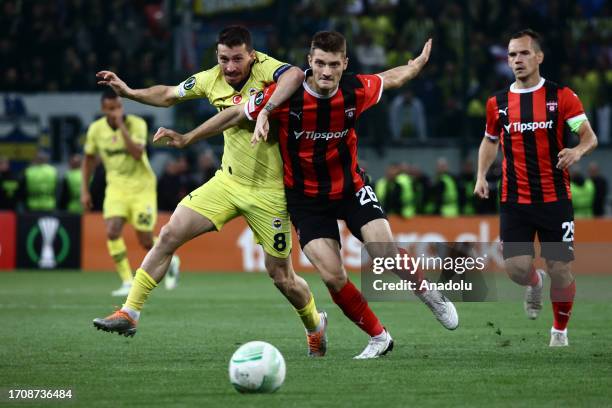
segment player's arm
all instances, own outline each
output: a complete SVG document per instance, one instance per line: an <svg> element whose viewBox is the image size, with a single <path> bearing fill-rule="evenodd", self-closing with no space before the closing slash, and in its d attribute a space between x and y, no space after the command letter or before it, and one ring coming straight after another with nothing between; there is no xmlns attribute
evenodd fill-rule
<svg viewBox="0 0 612 408"><path fill-rule="evenodd" d="M123 115L118 115L115 122L120 130L121 135L125 144L126 149L130 155L134 160L139 161L141 158L145 149L144 145L138 143L133 140L129 130L126 125L124 120Z"/></svg>
<svg viewBox="0 0 612 408"><path fill-rule="evenodd" d="M498 150L499 141L486 136L485 136L481 142L478 154L478 163L477 178L474 191L474 194L479 197L485 199L489 199L489 192L488 183L486 179L486 174L496 158Z"/></svg>
<svg viewBox="0 0 612 408"><path fill-rule="evenodd" d="M274 91L258 116L253 134L253 139L258 141L262 138L266 141L269 130L269 115L274 109L289 99L289 98L303 83L305 76L304 72L300 69L296 67L291 67L280 75L277 81L277 85Z"/></svg>
<svg viewBox="0 0 612 408"><path fill-rule="evenodd" d="M480 144L478 156L478 163L477 178L474 190L474 193L477 197L485 199L489 198L489 192L488 183L486 179L486 175L489 169L496 158L501 134L500 111L495 97L492 97L487 100L486 107L486 123L484 137Z"/></svg>
<svg viewBox="0 0 612 408"><path fill-rule="evenodd" d="M432 43L432 39L429 39L425 44L421 53L418 57L413 60L409 60L407 64L386 71L379 74L377 74L383 78L383 90L398 88L404 85L408 81L416 77L426 64L430 56Z"/></svg>
<svg viewBox="0 0 612 408"><path fill-rule="evenodd" d="M91 195L89 189L89 185L93 171L97 163L96 156L91 154L85 154L81 166L81 171L82 175L80 199L82 204L85 211L90 210L92 207Z"/></svg>
<svg viewBox="0 0 612 408"><path fill-rule="evenodd" d="M98 80L98 84L102 85L106 85L112 88L118 95L144 104L161 107L168 107L177 103L179 98L175 91L175 86L156 85L148 88L140 89L132 89L112 71L101 71L96 74Z"/></svg>
<svg viewBox="0 0 612 408"><path fill-rule="evenodd" d="M598 140L588 120L584 119L578 128L577 133L580 141L578 145L572 148L563 148L558 154L557 168L564 170L580 160L582 156L589 154L598 146Z"/></svg>
<svg viewBox="0 0 612 408"><path fill-rule="evenodd" d="M164 138L167 138L167 145L179 148L187 146L199 140L205 139L221 133L225 130L239 124L247 119L243 105L235 105L223 110L212 117L196 128L185 134L181 134L170 129L160 127L152 139L154 143Z"/></svg>

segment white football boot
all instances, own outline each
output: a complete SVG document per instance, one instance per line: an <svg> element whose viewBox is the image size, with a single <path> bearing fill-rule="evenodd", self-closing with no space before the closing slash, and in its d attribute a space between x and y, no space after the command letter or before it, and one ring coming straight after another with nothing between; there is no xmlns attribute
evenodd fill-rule
<svg viewBox="0 0 612 408"><path fill-rule="evenodd" d="M565 347L569 346L568 338L567 333L567 329L563 330L557 330L553 328L551 328L551 337L549 346L552 347Z"/></svg>
<svg viewBox="0 0 612 408"><path fill-rule="evenodd" d="M362 352L362 353L354 357L354 359L372 359L377 358L384 355L393 350L394 342L388 331L384 329L383 333L377 336L371 337L366 348Z"/></svg>
<svg viewBox="0 0 612 408"><path fill-rule="evenodd" d="M542 309L543 305L542 297L544 276L545 278L546 274L542 269L537 269L536 272L538 274L540 281L538 285L534 287L529 285L526 288L524 305L524 309L526 314L529 319L536 319Z"/></svg>
<svg viewBox="0 0 612 408"><path fill-rule="evenodd" d="M421 293L416 293L416 295L433 313L436 318L442 325L444 327L449 330L454 330L458 327L459 321L458 314L453 303L441 293L436 290L428 290Z"/></svg>
<svg viewBox="0 0 612 408"><path fill-rule="evenodd" d="M166 275L164 279L164 285L167 290L171 290L176 288L178 284L179 275L180 271L180 259L177 255L173 255L168 269Z"/></svg>

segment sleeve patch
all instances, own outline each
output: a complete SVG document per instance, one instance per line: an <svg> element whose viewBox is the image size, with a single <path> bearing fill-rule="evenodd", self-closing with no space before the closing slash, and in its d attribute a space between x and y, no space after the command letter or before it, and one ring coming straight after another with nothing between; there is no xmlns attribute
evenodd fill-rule
<svg viewBox="0 0 612 408"><path fill-rule="evenodd" d="M259 91L255 96L254 98L254 102L255 106L260 106L264 99L264 93L263 91Z"/></svg>
<svg viewBox="0 0 612 408"><path fill-rule="evenodd" d="M196 77L194 76L192 76L183 82L183 88L186 90L190 90L195 86L196 82Z"/></svg>

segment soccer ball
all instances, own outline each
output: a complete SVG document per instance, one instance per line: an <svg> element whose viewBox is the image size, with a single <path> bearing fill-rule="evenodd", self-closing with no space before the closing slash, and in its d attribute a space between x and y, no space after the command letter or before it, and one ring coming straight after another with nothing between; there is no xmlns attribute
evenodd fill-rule
<svg viewBox="0 0 612 408"><path fill-rule="evenodd" d="M286 368L284 358L277 348L268 343L260 341L251 341L240 346L231 357L229 368L229 373L230 381L237 391L244 393L271 393L276 391L283 383L285 378Z"/></svg>

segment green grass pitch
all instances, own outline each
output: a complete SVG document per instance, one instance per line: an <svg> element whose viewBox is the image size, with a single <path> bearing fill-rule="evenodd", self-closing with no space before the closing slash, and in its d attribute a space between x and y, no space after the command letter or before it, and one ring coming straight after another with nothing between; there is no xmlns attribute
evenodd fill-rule
<svg viewBox="0 0 612 408"><path fill-rule="evenodd" d="M329 312L329 345L327 357L313 360L306 356L305 336L298 318L264 274L184 274L176 291L156 289L145 307L136 337L129 339L93 329L91 320L110 313L122 300L108 295L119 284L115 274L60 272L0 273L0 392L0 406L127 406L158 407L181 406L221 407L474 407L612 406L612 305L602 300L577 302L570 326L570 348L550 350L548 343L552 316L547 303L538 321L526 320L521 302L457 303L461 325L455 332L447 332L436 322L428 310L418 302L372 302L373 308L395 338L397 348L387 357L369 361L351 360L366 344L367 338L340 313L316 275L306 274L320 308ZM287 381L277 393L269 395L240 395L229 384L227 370L229 358L239 344L252 340L265 340L277 346L287 360ZM73 389L73 402L9 402L6 397L10 388ZM583 278L594 287L612 288L612 277Z"/></svg>

